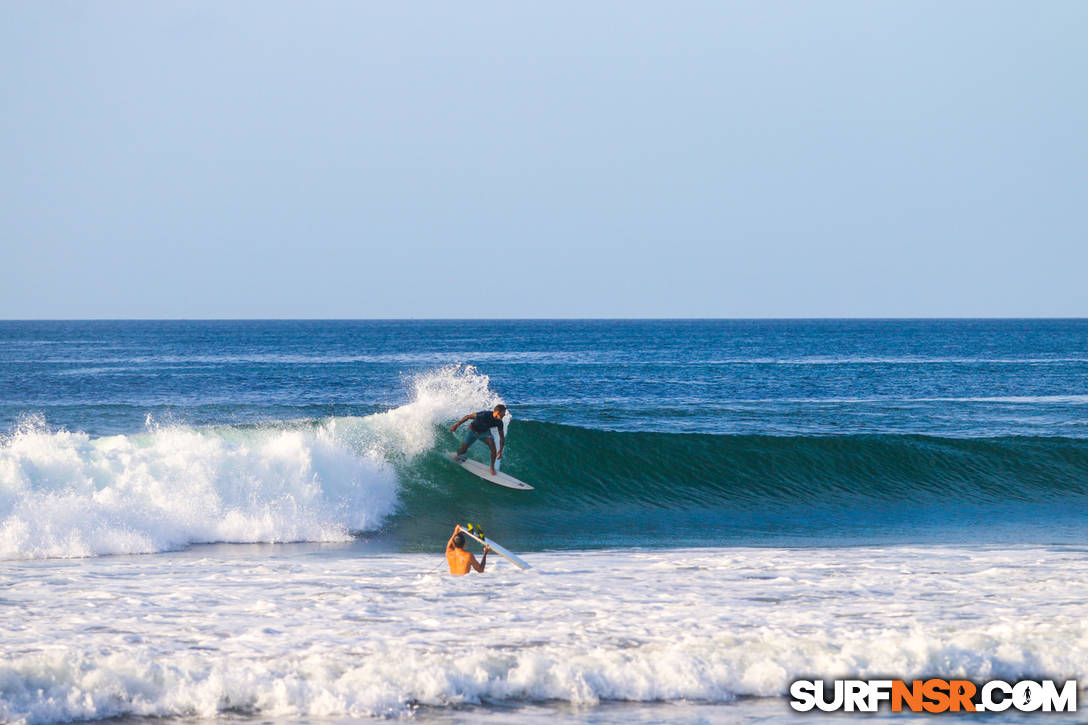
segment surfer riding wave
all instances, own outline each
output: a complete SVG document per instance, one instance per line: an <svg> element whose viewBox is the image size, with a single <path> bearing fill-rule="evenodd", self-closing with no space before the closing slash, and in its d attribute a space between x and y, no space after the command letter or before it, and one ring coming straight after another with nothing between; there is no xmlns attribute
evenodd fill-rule
<svg viewBox="0 0 1088 725"><path fill-rule="evenodd" d="M468 421L472 421L460 447L456 454L457 460L464 461L463 457L468 448L477 440L481 440L488 446L491 455L490 466L490 474L496 475L495 464L497 460L501 460L505 443L505 434L503 420L507 410L505 405L497 404L491 412L486 410L467 414L449 428L451 433L455 433L458 427ZM490 433L491 428L498 428L499 434L499 446L497 452L493 438Z"/></svg>

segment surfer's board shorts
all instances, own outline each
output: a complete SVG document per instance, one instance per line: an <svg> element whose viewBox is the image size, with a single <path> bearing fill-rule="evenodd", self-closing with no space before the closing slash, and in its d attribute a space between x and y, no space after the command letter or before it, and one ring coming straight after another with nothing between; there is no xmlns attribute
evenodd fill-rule
<svg viewBox="0 0 1088 725"><path fill-rule="evenodd" d="M490 429L483 432L477 432L470 427L466 433L463 441L465 445L471 445L477 440L491 440Z"/></svg>

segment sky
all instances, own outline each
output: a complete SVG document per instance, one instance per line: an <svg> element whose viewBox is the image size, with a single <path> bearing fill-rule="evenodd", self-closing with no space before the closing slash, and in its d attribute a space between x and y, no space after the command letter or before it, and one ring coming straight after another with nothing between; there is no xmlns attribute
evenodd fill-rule
<svg viewBox="0 0 1088 725"><path fill-rule="evenodd" d="M513 2L194 2L5 0L0 12L0 318L988 317L1088 315L1088 2L913 1Z"/></svg>

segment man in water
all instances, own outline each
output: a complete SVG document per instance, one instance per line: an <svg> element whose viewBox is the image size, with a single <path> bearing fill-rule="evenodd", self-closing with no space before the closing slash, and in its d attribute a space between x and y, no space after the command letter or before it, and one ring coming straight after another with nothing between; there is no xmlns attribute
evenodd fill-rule
<svg viewBox="0 0 1088 725"><path fill-rule="evenodd" d="M446 546L446 556L451 574L456 576L465 575L472 569L479 573L484 573L487 555L491 546L485 545L481 561L477 561L474 555L464 549L465 541L465 536L458 524Z"/></svg>
<svg viewBox="0 0 1088 725"><path fill-rule="evenodd" d="M496 475L495 461L502 458L505 440L503 420L507 410L505 405L499 404L494 407L493 411L483 411L467 414L450 428L451 433L456 432L457 428L467 421L472 420L468 431L465 435L463 442L456 455L458 461L464 461L463 457L469 446L477 440L482 440L489 446L491 457L490 466L492 475ZM497 427L499 431L499 447L497 452L490 431L492 427Z"/></svg>

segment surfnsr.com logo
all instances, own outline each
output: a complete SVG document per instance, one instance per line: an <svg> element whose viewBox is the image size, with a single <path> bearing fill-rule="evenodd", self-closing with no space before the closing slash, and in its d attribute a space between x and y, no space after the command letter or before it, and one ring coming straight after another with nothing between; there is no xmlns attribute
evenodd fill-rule
<svg viewBox="0 0 1088 725"><path fill-rule="evenodd" d="M907 681L899 680L797 680L790 685L791 707L800 713L814 710L876 713L885 702L893 712L907 711L932 713L955 712L1002 712L1011 709L1023 712L1075 712L1077 708L1077 680L1067 680L1059 687L1053 680L1007 682L995 679L978 685L967 680L932 679Z"/></svg>

